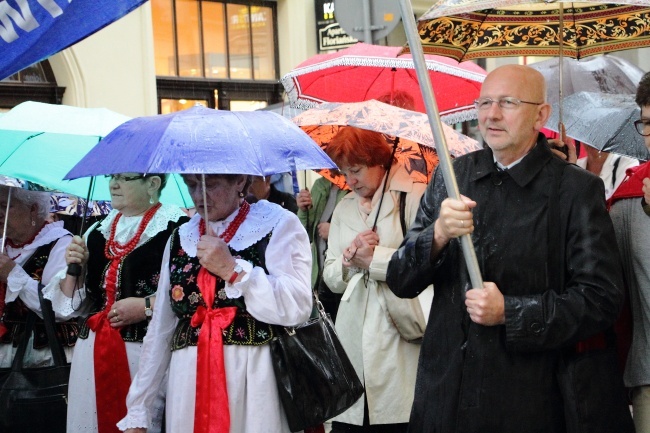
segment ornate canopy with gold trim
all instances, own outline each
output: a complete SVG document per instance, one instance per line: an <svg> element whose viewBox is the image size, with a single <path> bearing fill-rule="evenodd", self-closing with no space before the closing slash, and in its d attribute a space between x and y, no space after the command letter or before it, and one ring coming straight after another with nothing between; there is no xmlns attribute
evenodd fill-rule
<svg viewBox="0 0 650 433"><path fill-rule="evenodd" d="M624 4L601 3L596 1L575 3L569 2L551 2L523 0L513 1L459 0L440 0L419 19L419 32L425 52L449 57L462 61L478 58L514 56L555 56L559 55L560 5L563 10L563 55L577 59L602 53L650 46L650 1L632 0Z"/></svg>

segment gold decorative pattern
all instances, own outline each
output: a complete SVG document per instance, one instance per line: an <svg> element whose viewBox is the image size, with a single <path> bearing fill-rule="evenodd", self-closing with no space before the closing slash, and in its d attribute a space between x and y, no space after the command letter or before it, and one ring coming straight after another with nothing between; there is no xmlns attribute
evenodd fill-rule
<svg viewBox="0 0 650 433"><path fill-rule="evenodd" d="M488 9L419 21L419 32L425 53L442 55L463 61L479 58L513 56L557 56L559 52L559 10L556 3L553 9L546 10L537 8L526 10L518 8ZM568 7L564 9L563 54L577 59L607 52L638 48L650 45L650 8L627 5L600 4L584 7Z"/></svg>

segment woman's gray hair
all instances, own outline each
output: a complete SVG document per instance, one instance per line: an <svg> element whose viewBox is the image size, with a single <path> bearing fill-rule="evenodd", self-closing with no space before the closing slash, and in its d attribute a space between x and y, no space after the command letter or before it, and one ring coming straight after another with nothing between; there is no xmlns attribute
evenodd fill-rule
<svg viewBox="0 0 650 433"><path fill-rule="evenodd" d="M49 216L51 207L51 200L50 193L45 192L33 191L17 188L11 188L11 200L16 200L28 206L36 205L38 217L43 221L47 220Z"/></svg>

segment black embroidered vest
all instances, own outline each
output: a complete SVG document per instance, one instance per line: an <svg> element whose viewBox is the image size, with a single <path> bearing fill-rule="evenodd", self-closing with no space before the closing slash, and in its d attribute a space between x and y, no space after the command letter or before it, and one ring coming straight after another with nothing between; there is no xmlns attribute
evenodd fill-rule
<svg viewBox="0 0 650 433"><path fill-rule="evenodd" d="M126 256L119 270L116 292L116 300L132 297L143 297L154 294L157 289L161 265L166 243L174 229L190 219L183 217L177 222L170 221L166 229L158 233L143 244L139 246ZM92 304L91 315L102 311L106 303L106 294L103 286L105 275L111 262L104 256L104 248L107 241L97 227L89 234L87 244L90 253L86 281L86 295ZM129 342L142 342L147 329L148 321L143 319L141 322L126 326L120 329L123 340ZM81 320L80 338L88 338L89 329L86 322L88 317Z"/></svg>
<svg viewBox="0 0 650 433"><path fill-rule="evenodd" d="M28 308L19 297L15 301L11 302L6 305L2 321L6 327L8 332L0 339L0 344L9 344L18 345L22 337L25 327L27 318ZM49 244L39 247L25 263L22 267L24 271L34 279L40 283L42 278L42 274L49 258L50 252L58 240L55 240ZM59 340L64 347L74 347L78 334L78 327L75 318L65 322L57 322L55 326L55 330ZM44 324L42 319L37 318L34 329L33 349L42 349L49 346Z"/></svg>
<svg viewBox="0 0 650 433"><path fill-rule="evenodd" d="M198 340L199 328L192 327L190 322L193 315L199 305L206 306L196 281L200 266L198 258L188 256L181 246L177 229L172 236L170 256L170 298L172 310L180 320L173 335L171 350L177 350L189 346L197 346ZM225 291L225 282L218 277L213 308L232 307L237 307L235 318L229 327L224 330L223 343L233 345L261 345L269 342L276 334L275 326L260 321L251 316L247 311L243 296L236 299L227 298ZM242 259L250 262L255 266L260 266L268 273L264 264L264 253L271 233L255 244L241 251L230 250L233 257Z"/></svg>

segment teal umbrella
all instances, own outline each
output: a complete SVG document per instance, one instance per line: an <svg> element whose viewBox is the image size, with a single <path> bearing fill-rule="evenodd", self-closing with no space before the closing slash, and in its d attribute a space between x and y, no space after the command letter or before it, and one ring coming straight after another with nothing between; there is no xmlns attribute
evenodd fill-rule
<svg viewBox="0 0 650 433"><path fill-rule="evenodd" d="M131 118L103 108L83 108L34 102L29 101L18 105L0 117L0 174L31 182L50 190L68 193L84 198L88 196L90 179L63 180L64 176L105 136L116 127ZM161 196L161 202L188 208L192 206L189 194L182 180L177 176L172 176ZM91 199L96 200L110 200L108 180L102 176L95 178Z"/></svg>

